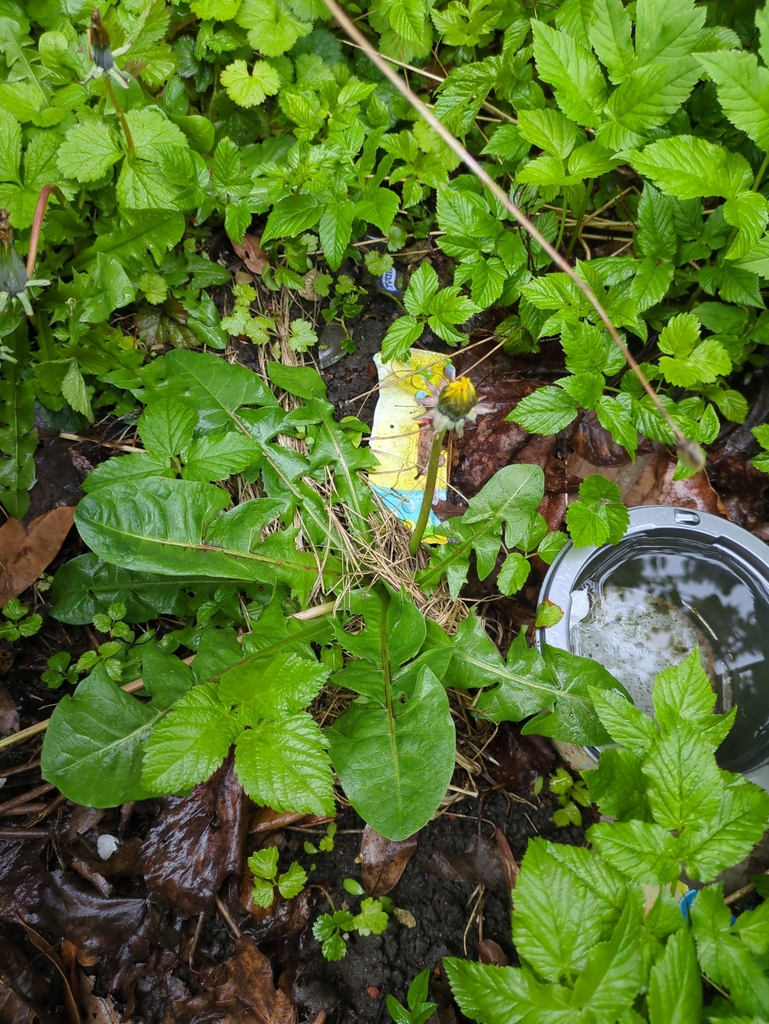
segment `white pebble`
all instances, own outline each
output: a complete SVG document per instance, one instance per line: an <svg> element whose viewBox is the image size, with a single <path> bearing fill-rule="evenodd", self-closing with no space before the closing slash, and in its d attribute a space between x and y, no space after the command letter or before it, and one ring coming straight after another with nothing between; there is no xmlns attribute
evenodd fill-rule
<svg viewBox="0 0 769 1024"><path fill-rule="evenodd" d="M118 839L114 836L107 834L99 835L97 846L98 853L102 860L106 861L111 857L120 845Z"/></svg>

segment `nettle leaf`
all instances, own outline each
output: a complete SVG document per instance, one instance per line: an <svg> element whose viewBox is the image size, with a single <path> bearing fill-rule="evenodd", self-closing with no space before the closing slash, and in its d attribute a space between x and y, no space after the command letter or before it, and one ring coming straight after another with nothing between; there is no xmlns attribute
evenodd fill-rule
<svg viewBox="0 0 769 1024"><path fill-rule="evenodd" d="M722 885L718 883L700 890L690 909L690 913L700 969L707 979L728 992L732 1003L739 1013L760 1018L765 1015L769 999L769 980L746 944L730 931L730 909L724 905Z"/></svg>
<svg viewBox="0 0 769 1024"><path fill-rule="evenodd" d="M701 138L687 135L681 135L648 144L643 151L630 154L633 164L642 173L648 176L663 192L681 199L690 199L708 195L728 196L749 186L752 179L750 168L746 160L737 154L732 153Z"/></svg>
<svg viewBox="0 0 769 1024"><path fill-rule="evenodd" d="M522 137L539 148L553 154L562 159L566 159L575 147L579 133L579 126L555 109L549 109L529 111L523 110L518 112L519 132Z"/></svg>
<svg viewBox="0 0 769 1024"><path fill-rule="evenodd" d="M593 55L571 36L551 28L538 21L532 21L534 53L539 78L554 86L558 103L562 111L574 122L594 128L600 127L601 113L606 101L606 86L598 64Z"/></svg>
<svg viewBox="0 0 769 1024"><path fill-rule="evenodd" d="M219 698L216 686L209 682L194 687L182 698L174 703L168 715L157 724L146 744L143 759L142 781L149 790L156 793L174 793L187 790L198 783L205 781L218 769L241 730L237 720Z"/></svg>
<svg viewBox="0 0 769 1024"><path fill-rule="evenodd" d="M331 774L324 736L310 715L306 713L284 715L277 721L259 721L251 728L241 733L236 744L235 769L246 793L255 801L278 810L289 810L322 815L334 815L334 802Z"/></svg>
<svg viewBox="0 0 769 1024"><path fill-rule="evenodd" d="M620 0L595 0L593 7L593 19L584 45L591 45L596 54L607 70L611 81L616 85L626 80L632 73L635 55L631 37L632 24L628 13Z"/></svg>
<svg viewBox="0 0 769 1024"><path fill-rule="evenodd" d="M192 442L194 430L198 422L198 417L195 409L175 398L166 397L146 407L139 419L137 427L141 439L148 453L169 456L177 455Z"/></svg>
<svg viewBox="0 0 769 1024"><path fill-rule="evenodd" d="M262 61L255 64L250 73L245 60L237 60L230 64L221 72L220 79L232 101L242 107L249 108L262 104L267 97L276 94L280 87L280 76L272 66Z"/></svg>
<svg viewBox="0 0 769 1024"><path fill-rule="evenodd" d="M538 389L522 399L505 420L517 423L530 432L548 435L554 434L565 428L576 418L578 411L577 401L566 391L559 387L545 386Z"/></svg>
<svg viewBox="0 0 769 1024"><path fill-rule="evenodd" d="M330 268L334 270L339 269L350 241L353 221L356 214L355 205L348 199L338 200L334 199L327 202L319 223L319 235L322 248Z"/></svg>
<svg viewBox="0 0 769 1024"><path fill-rule="evenodd" d="M742 130L765 152L769 151L769 70L759 66L755 55L747 52L724 51L712 53L697 53L696 57L716 84L720 104L724 114L736 127Z"/></svg>
<svg viewBox="0 0 769 1024"><path fill-rule="evenodd" d="M123 154L117 144L115 134L105 121L89 117L70 129L59 150L58 163L60 173L66 178L74 178L81 182L95 181L104 176Z"/></svg>
<svg viewBox="0 0 769 1024"><path fill-rule="evenodd" d="M621 875L586 849L546 843L540 839L530 839L514 892L513 932L518 953L541 977L556 983L566 976L585 969L592 950L599 943L609 938L621 915L625 885ZM639 907L637 911L640 923L643 910Z"/></svg>

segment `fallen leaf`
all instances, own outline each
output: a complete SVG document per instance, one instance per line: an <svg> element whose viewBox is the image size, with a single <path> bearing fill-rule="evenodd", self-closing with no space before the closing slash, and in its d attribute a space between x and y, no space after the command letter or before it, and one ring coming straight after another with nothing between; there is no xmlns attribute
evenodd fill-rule
<svg viewBox="0 0 769 1024"><path fill-rule="evenodd" d="M235 1010L238 1004L253 1012L262 1024L296 1024L297 1018L296 1010L284 993L274 985L271 961L257 949L250 938L244 936L236 940L234 954L229 960L200 972L200 979L205 987L213 990L218 1004ZM242 1019L235 1015L236 1020Z"/></svg>
<svg viewBox="0 0 769 1024"><path fill-rule="evenodd" d="M403 908L395 907L393 909L393 915L400 924L410 929L416 928L417 922L415 916L408 910Z"/></svg>
<svg viewBox="0 0 769 1024"><path fill-rule="evenodd" d="M478 957L481 963L498 967L504 967L509 964L509 960L503 949L493 940L485 938L479 941L478 948Z"/></svg>
<svg viewBox="0 0 769 1024"><path fill-rule="evenodd" d="M504 872L507 887L510 892L514 889L520 870L520 866L514 857L506 837L502 831L497 827L495 832L496 836L497 845Z"/></svg>
<svg viewBox="0 0 769 1024"><path fill-rule="evenodd" d="M224 879L229 875L240 871L243 860L247 825L247 801L230 762L226 762L207 783L197 786L189 797L163 799L161 812L147 834L142 850L143 869L148 889L152 895L162 897L176 907L185 916L211 911Z"/></svg>
<svg viewBox="0 0 769 1024"><path fill-rule="evenodd" d="M725 515L725 510L711 484L705 470L686 480L674 481L673 476L676 465L676 460L665 447L661 447L648 464L635 484L623 495L623 500L629 506L662 505L685 507L707 512L717 515Z"/></svg>
<svg viewBox="0 0 769 1024"><path fill-rule="evenodd" d="M594 466L602 470L607 467L616 467L632 464L630 456L624 447L615 442L608 430L601 426L594 411L590 410L582 412L570 437L570 445L576 454ZM636 457L649 454L654 450L653 442L640 437Z"/></svg>
<svg viewBox="0 0 769 1024"><path fill-rule="evenodd" d="M505 875L497 843L477 835L471 838L462 852L434 850L423 866L423 870L446 880L481 886L500 891L506 891Z"/></svg>
<svg viewBox="0 0 769 1024"><path fill-rule="evenodd" d="M15 702L4 685L0 683L0 736L6 736L10 734L18 732L20 727L18 710Z"/></svg>
<svg viewBox="0 0 769 1024"><path fill-rule="evenodd" d="M360 858L363 885L368 896L375 898L389 893L399 880L417 846L417 836L413 835L407 839L399 842L386 839L366 824L360 846Z"/></svg>
<svg viewBox="0 0 769 1024"><path fill-rule="evenodd" d="M53 509L36 518L26 527L17 519L8 519L0 529L0 608L35 582L59 551L72 525L75 507L68 505Z"/></svg>
<svg viewBox="0 0 769 1024"><path fill-rule="evenodd" d="M120 1024L122 1018L111 998L94 995L93 990L95 982L95 977L89 977L80 972L80 997L87 1021L91 1024Z"/></svg>
<svg viewBox="0 0 769 1024"><path fill-rule="evenodd" d="M549 777L555 758L554 750L544 738L536 735L522 735L520 723L501 722L496 735L486 750L487 773L497 786L512 792L522 792L531 791L538 777Z"/></svg>
<svg viewBox="0 0 769 1024"><path fill-rule="evenodd" d="M242 245L233 241L232 245L235 252L247 268L254 273L261 275L263 268L269 264L269 258L265 252L261 247L261 240L260 236L244 234Z"/></svg>

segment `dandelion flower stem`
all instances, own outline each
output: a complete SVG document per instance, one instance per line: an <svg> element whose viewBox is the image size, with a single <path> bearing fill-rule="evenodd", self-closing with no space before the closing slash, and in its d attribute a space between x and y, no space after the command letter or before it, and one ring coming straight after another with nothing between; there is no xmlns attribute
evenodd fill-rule
<svg viewBox="0 0 769 1024"><path fill-rule="evenodd" d="M429 517L432 506L443 438L445 434L445 430L434 433L428 463L422 502L417 522L409 544L409 554L413 557L419 549Z"/></svg>
<svg viewBox="0 0 769 1024"><path fill-rule="evenodd" d="M104 80L110 98L121 123L126 141L129 156L132 160L136 158L136 151L134 142L126 117L114 91L112 84L105 74Z"/></svg>

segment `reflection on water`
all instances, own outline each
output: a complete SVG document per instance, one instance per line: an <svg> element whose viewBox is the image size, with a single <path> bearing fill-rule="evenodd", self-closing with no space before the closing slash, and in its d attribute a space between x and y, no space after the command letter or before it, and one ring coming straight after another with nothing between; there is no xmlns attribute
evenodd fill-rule
<svg viewBox="0 0 769 1024"><path fill-rule="evenodd" d="M639 707L651 714L651 691L656 674L668 665L679 662L699 643L703 663L718 696L716 710L724 712L736 704L738 708L735 726L717 753L720 764L727 769L743 771L769 760L769 680L766 663L769 646L769 599L759 584L746 573L742 577L727 563L721 549L698 544L696 551L682 553L681 549L656 546L653 552L638 551L621 564L586 583L573 593L570 623L571 648L577 653L597 659L624 684Z"/></svg>

